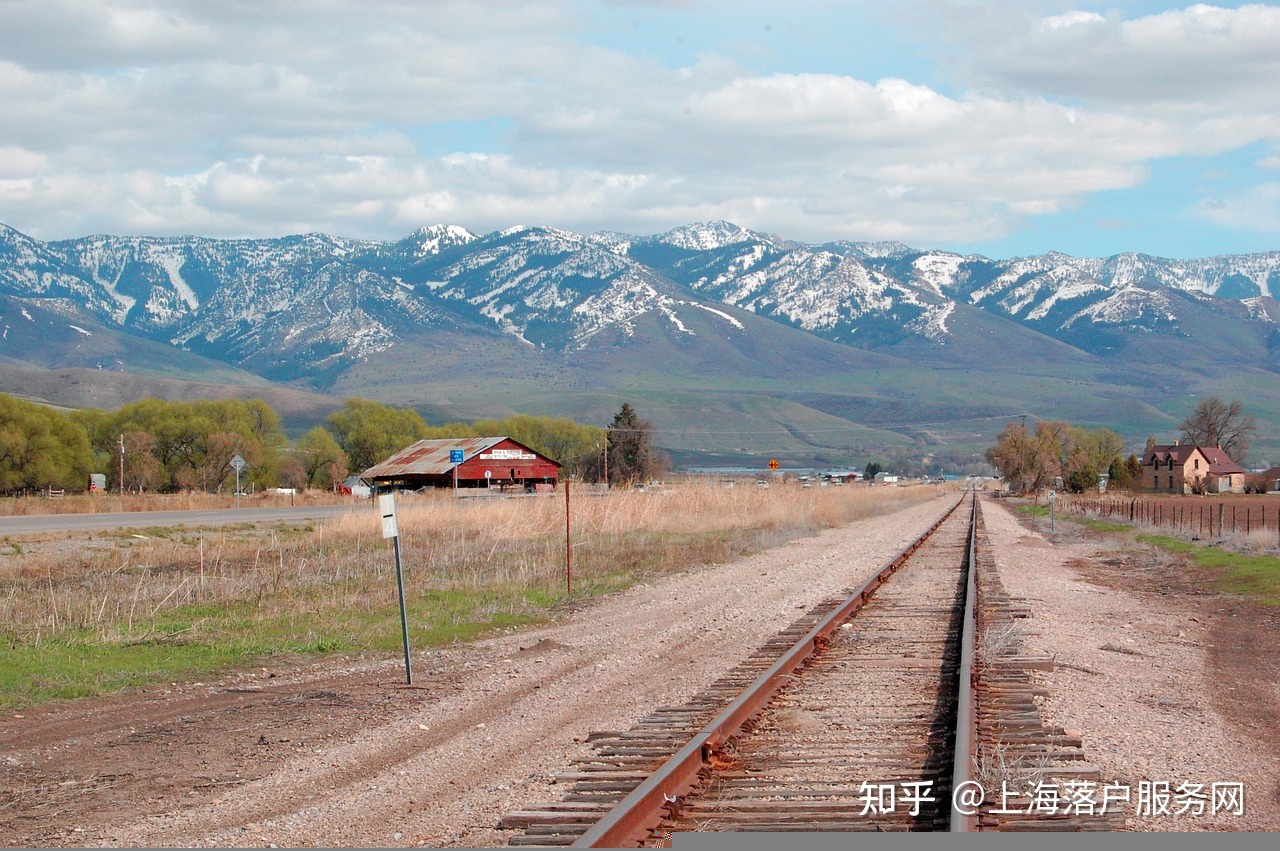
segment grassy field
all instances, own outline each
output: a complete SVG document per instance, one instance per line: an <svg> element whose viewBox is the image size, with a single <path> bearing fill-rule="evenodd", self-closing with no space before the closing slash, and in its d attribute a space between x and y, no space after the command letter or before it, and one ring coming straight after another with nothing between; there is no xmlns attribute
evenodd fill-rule
<svg viewBox="0 0 1280 851"><path fill-rule="evenodd" d="M235 508L236 500L232 494L212 494L193 491L171 494L140 494L126 493L123 497L114 493L81 493L52 498L42 496L0 497L0 516L23 516L53 514L108 513L183 510L208 510ZM274 489L245 494L240 500L241 507L280 507L353 503L353 498L318 489L306 489L292 495L276 493Z"/></svg>
<svg viewBox="0 0 1280 851"><path fill-rule="evenodd" d="M1196 543L1168 535L1137 535L1137 541L1157 547L1167 552L1182 554L1198 566L1216 574L1215 584L1222 590L1228 593L1249 598L1268 606L1280 606L1280 557L1268 554L1260 555Z"/></svg>
<svg viewBox="0 0 1280 851"><path fill-rule="evenodd" d="M1147 532L1154 528L1147 524L1098 519L1073 515L1066 517L1059 513L1056 521L1081 525L1095 532L1117 534L1132 538L1136 543L1149 545L1185 558L1209 574L1215 587L1222 592L1250 599L1267 606L1280 606L1280 552L1276 548L1276 532L1260 529L1247 533L1243 531L1229 532L1211 541L1200 539L1191 525L1180 535L1166 534L1163 526L1158 535ZM1048 514L1047 506L1022 505L1016 510L1027 516L1045 518Z"/></svg>
<svg viewBox="0 0 1280 851"><path fill-rule="evenodd" d="M7 539L0 543L0 706L16 706L201 675L278 654L397 650L400 639L393 556L373 509L309 527L247 525L217 529L153 528ZM563 499L455 500L450 496L407 496L398 505L412 644L417 649L475 637L488 631L544 621L562 604L604 594L664 574L719 563L853 520L886 513L936 496L934 488L725 488L691 485L669 490L576 497L572 502L573 595L565 584L565 508Z"/></svg>

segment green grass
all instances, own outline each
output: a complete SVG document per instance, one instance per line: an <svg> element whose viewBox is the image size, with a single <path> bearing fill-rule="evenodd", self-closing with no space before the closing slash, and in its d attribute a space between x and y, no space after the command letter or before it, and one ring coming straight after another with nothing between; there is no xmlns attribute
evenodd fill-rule
<svg viewBox="0 0 1280 851"><path fill-rule="evenodd" d="M1221 548L1191 543L1172 536L1154 535L1139 535L1138 540L1166 551L1188 556L1197 566L1218 574L1215 583L1221 591L1250 598L1264 605L1280 607L1280 557L1241 554Z"/></svg>
<svg viewBox="0 0 1280 851"><path fill-rule="evenodd" d="M176 605L113 627L64 631L55 637L22 635L0 627L0 707L18 707L202 677L221 670L261 663L264 659L344 652L400 653L402 644L398 602L393 580L369 598L366 576L352 576L348 596L341 585L293 583L267 591L263 596ZM671 570L724 562L780 542L778 534L765 530L718 530L698 533L638 533L627 536L626 547L594 546L586 539L575 550L575 574L571 598L562 578L528 584L512 582L415 589L410 575L407 603L411 647L416 650L473 640L495 631L545 623L559 605L612 593ZM334 606L337 599L365 600L361 605ZM156 530L179 536L179 530Z"/></svg>
<svg viewBox="0 0 1280 851"><path fill-rule="evenodd" d="M1134 530L1133 525L1127 523L1112 521L1105 521L1088 518L1076 517L1072 517L1070 521L1084 526L1094 531L1101 532L1125 532Z"/></svg>
<svg viewBox="0 0 1280 851"><path fill-rule="evenodd" d="M251 602L241 601L219 605L189 605L165 611L145 623L133 623L135 639L106 641L96 632L83 631L36 643L20 642L9 636L0 638L0 707L24 706L51 700L85 697L123 689L187 679L280 656L315 655L337 652L398 651L402 645L398 605L392 588L384 604L372 609L320 613L307 611L304 606L285 617L262 620L254 618ZM511 587L498 589L433 591L409 597L410 644L416 650L474 639L496 630L544 622L550 609L565 597L545 589ZM610 583L592 583L582 591L589 594Z"/></svg>
<svg viewBox="0 0 1280 851"><path fill-rule="evenodd" d="M1220 591L1248 598L1269 606L1280 606L1280 558L1239 553L1223 548L1190 542L1172 535L1136 535L1136 540L1172 553L1188 557L1196 566L1216 574L1215 587ZM1122 533L1134 531L1135 527L1128 523L1071 516L1067 521L1078 524L1097 532L1110 533ZM1048 506L1020 505L1016 511L1028 516L1048 517Z"/></svg>

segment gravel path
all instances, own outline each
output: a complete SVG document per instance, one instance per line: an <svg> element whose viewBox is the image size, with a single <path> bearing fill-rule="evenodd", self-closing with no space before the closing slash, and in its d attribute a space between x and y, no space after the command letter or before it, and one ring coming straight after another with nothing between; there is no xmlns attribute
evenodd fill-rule
<svg viewBox="0 0 1280 851"><path fill-rule="evenodd" d="M1238 647L1229 670L1216 663L1213 654L1220 628L1214 623L1235 613L1217 594L1205 593L1182 567L1145 548L1090 540L1049 542L1041 533L1028 529L996 501L984 502L984 517L1004 586L1010 595L1028 600L1035 614L1027 623L1028 647L1056 655L1055 670L1037 676L1050 695L1041 705L1047 721L1082 732L1086 759L1100 767L1105 780L1128 787L1135 806L1143 783L1168 783L1172 798L1168 814L1131 814L1127 827L1149 831L1280 830L1280 731L1258 727L1240 714L1275 713L1280 697L1267 673L1275 643ZM1214 783L1243 783L1246 791L1244 815L1177 813L1184 805L1194 806L1194 796L1175 794L1182 783L1203 785L1206 795ZM1259 676L1272 685L1270 696L1259 690L1252 710L1220 698L1255 684Z"/></svg>

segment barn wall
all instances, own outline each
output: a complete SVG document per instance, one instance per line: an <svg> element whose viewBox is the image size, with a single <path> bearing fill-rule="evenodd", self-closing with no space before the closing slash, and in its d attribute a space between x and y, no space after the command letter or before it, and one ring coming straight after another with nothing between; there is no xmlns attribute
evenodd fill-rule
<svg viewBox="0 0 1280 851"><path fill-rule="evenodd" d="M558 479L558 467L553 463L507 439L465 462L458 469L458 480L485 480L485 470L492 472L492 481L510 481L513 477L517 480L540 480L544 478L554 480Z"/></svg>

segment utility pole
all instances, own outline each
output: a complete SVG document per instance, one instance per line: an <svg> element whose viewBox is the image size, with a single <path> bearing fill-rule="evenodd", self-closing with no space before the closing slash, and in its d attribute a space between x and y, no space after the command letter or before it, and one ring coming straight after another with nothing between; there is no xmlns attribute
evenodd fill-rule
<svg viewBox="0 0 1280 851"><path fill-rule="evenodd" d="M610 490L610 483L608 470L609 448L608 444L609 436L609 430L606 428L604 436L604 457L603 462L604 482L607 490Z"/></svg>
<svg viewBox="0 0 1280 851"><path fill-rule="evenodd" d="M119 437L119 441L120 459L119 457L120 470L119 489L121 500L123 500L124 490L124 472L125 446L123 432Z"/></svg>

